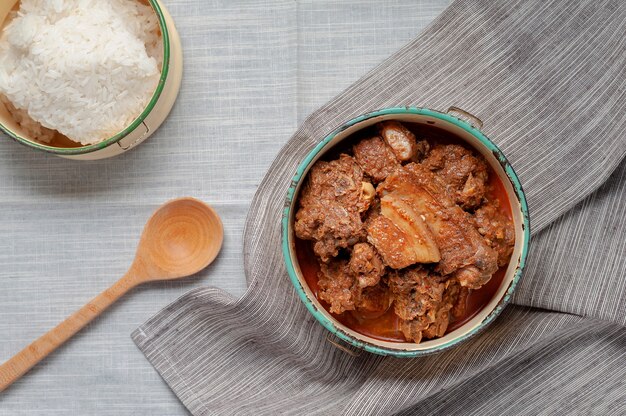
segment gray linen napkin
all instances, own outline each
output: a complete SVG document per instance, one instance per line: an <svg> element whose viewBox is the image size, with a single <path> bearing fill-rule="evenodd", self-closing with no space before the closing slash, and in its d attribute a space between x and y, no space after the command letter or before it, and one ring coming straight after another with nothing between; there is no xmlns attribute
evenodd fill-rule
<svg viewBox="0 0 626 416"><path fill-rule="evenodd" d="M133 339L192 414L409 414L416 413L547 414L554 413L617 414L626 412L626 258L626 161L626 59L626 1L469 1L457 0L418 37L340 95L308 117L276 159L259 188L251 207L244 235L245 267L250 288L240 300L214 288L197 289L178 299L133 333ZM385 358L364 353L354 358L325 342L326 332L302 306L287 277L280 252L280 215L286 189L299 161L329 131L355 115L385 106L414 105L444 110L451 104L469 110L484 120L484 132L504 150L522 179L530 204L533 239L527 271L511 305L488 331L453 350L420 359Z"/></svg>

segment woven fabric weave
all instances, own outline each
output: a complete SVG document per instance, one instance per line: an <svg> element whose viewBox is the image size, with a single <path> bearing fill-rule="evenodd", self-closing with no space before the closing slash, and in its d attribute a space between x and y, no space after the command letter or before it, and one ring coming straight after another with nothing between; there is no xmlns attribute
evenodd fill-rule
<svg viewBox="0 0 626 416"><path fill-rule="evenodd" d="M244 253L249 289L240 300L212 287L197 289L180 298L133 333L134 340L192 414L381 414L427 412L447 414L533 414L561 412L616 414L626 412L626 391L624 387L626 344L626 261L623 255L626 232L626 164L622 162L626 148L626 3L614 1L456 1L419 36L322 108L309 116L277 157L260 186L251 207L244 234ZM520 176L529 201L533 236L528 268L511 305L488 331L459 347L434 356L417 359L398 359L365 354L353 357L325 342L327 332L308 314L287 278L280 250L280 215L286 191L297 164L325 135L350 118L378 108L411 105L444 110L452 104L470 111L484 120L484 132L503 150Z"/></svg>

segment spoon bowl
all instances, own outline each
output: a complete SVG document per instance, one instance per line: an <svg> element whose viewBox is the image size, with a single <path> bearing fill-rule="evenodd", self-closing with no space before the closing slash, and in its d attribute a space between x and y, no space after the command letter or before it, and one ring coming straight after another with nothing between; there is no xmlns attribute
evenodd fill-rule
<svg viewBox="0 0 626 416"><path fill-rule="evenodd" d="M197 273L212 263L220 251L223 240L223 227L218 215L211 207L194 198L179 198L167 203L154 213L145 226L131 270L137 279L144 281L153 280L163 280L181 278Z"/></svg>

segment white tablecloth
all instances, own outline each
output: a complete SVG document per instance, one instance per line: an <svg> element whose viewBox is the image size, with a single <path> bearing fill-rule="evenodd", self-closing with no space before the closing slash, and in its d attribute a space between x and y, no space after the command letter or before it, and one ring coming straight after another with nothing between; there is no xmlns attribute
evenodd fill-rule
<svg viewBox="0 0 626 416"><path fill-rule="evenodd" d="M185 59L185 72L181 92L171 116L156 134L136 149L118 158L95 162L67 161L36 152L0 136L0 360L5 360L90 299L124 273L131 260L144 223L154 209L168 199L189 194L212 204L224 219L225 245L217 262L194 278L172 283L155 283L137 289L0 396L0 415L175 415L187 412L131 340L128 334L152 315L190 289L211 284L238 296L245 291L241 234L248 206L257 186L274 157L300 123L309 114L415 36L446 6L449 0L340 1L241 1L165 0L182 37Z"/></svg>

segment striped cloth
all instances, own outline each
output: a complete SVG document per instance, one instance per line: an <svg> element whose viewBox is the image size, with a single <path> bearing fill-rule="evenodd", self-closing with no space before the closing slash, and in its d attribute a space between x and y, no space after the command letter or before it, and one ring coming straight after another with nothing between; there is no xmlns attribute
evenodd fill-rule
<svg viewBox="0 0 626 416"><path fill-rule="evenodd" d="M214 288L195 289L166 308L132 334L136 343L193 415L226 414L626 414L626 184L626 35L626 2L602 0L465 1L457 0L417 38L308 118L277 157L254 197L244 234L244 251L249 289L240 300ZM530 204L533 237L528 267L514 298L514 302L488 330L459 347L434 356L416 359L400 359L364 354L354 357L326 343L326 332L304 308L287 278L280 250L280 215L286 189L299 161L326 134L347 119L370 110L397 105L415 105L443 110L452 104L468 110L484 120L484 132L502 148L522 179Z"/></svg>

